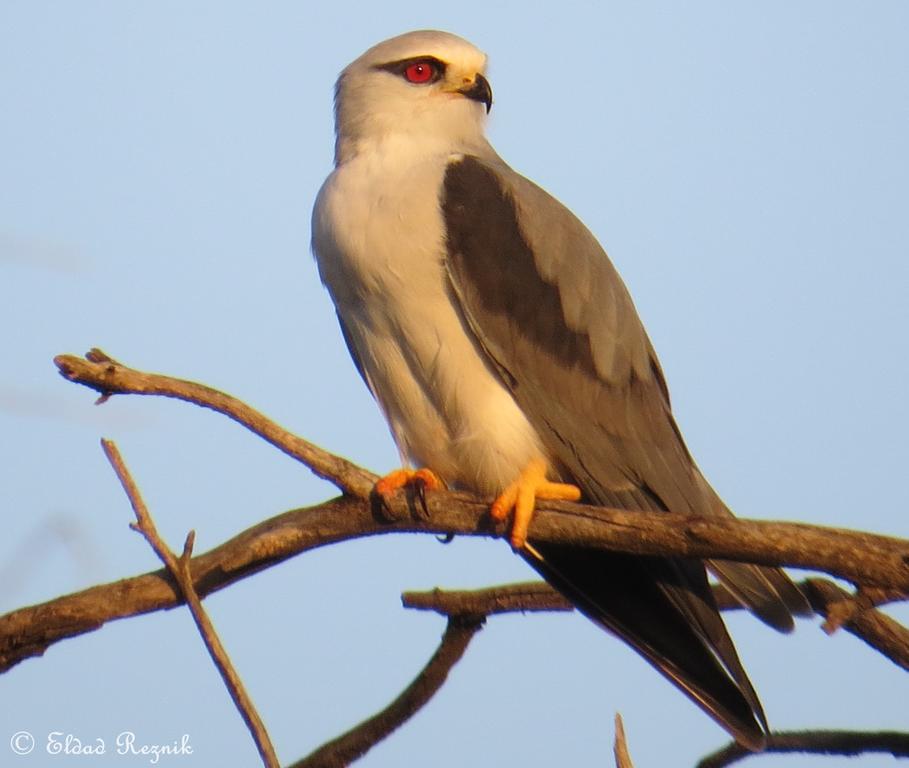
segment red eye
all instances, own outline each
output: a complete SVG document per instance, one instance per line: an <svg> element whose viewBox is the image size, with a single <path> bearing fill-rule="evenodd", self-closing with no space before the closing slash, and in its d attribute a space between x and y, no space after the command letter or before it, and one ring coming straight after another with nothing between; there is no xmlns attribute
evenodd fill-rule
<svg viewBox="0 0 909 768"><path fill-rule="evenodd" d="M421 61L410 64L404 71L404 76L410 82L416 84L428 83L434 79L437 73L434 63L427 61Z"/></svg>

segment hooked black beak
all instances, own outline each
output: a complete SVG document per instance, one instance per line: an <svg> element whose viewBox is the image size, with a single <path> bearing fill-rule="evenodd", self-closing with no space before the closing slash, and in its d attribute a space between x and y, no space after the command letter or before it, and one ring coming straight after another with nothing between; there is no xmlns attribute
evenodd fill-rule
<svg viewBox="0 0 909 768"><path fill-rule="evenodd" d="M481 74L477 72L474 82L457 91L468 98L485 104L487 115L492 107L492 92L491 87L487 79Z"/></svg>

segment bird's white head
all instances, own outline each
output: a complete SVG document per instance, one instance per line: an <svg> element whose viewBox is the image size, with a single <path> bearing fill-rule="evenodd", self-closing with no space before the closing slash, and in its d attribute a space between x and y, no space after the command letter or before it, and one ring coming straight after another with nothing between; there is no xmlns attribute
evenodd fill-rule
<svg viewBox="0 0 909 768"><path fill-rule="evenodd" d="M340 164L364 149L388 140L400 140L422 144L438 143L451 148L468 148L485 143L483 132L486 116L492 104L491 88L485 77L486 55L464 39L449 33L438 31L415 31L389 39L371 48L343 70L336 85L336 162Z"/></svg>

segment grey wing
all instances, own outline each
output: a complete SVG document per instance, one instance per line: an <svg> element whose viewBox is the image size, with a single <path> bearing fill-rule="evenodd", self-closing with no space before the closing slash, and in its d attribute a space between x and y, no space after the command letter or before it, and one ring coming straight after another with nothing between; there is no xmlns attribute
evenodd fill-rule
<svg viewBox="0 0 909 768"><path fill-rule="evenodd" d="M725 508L697 471L671 415L668 392L655 355L625 287L595 239L573 215L541 189L498 162L466 156L449 163L440 200L446 227L447 265L453 296L476 340L539 433L564 475L580 485L587 500L629 509L678 511L699 514L725 513ZM673 559L646 559L537 544L542 558L528 557L530 563L596 621L621 636L743 741L759 742L762 712L714 605L702 564ZM765 618L778 627L791 626L791 615L772 587L756 597Z"/></svg>
<svg viewBox="0 0 909 768"><path fill-rule="evenodd" d="M532 186L527 210L519 210L515 193L490 166L469 156L448 166L442 200L447 239L447 263L453 293L470 329L568 477L580 485L588 500L635 509L665 509L660 493L667 486L691 509L695 504L674 487L680 484L671 478L673 455L654 469L642 439L646 429L660 439L659 422L646 413L652 406L646 386L662 386L640 326L617 275L591 268L588 260L580 259L586 282L597 284L591 293L611 320L611 334L598 364L590 331L566 318L557 273L548 281L539 265L541 242L535 239L532 251L518 223L531 216L558 250L591 247L563 208ZM762 747L766 725L762 709L713 602L702 563L677 559L639 558L617 553L535 542L525 555L528 562L593 620L625 640L741 741L755 749ZM509 179L512 185L529 184L518 177ZM572 307L578 321L586 314ZM670 483L655 483L668 474Z"/></svg>
<svg viewBox="0 0 909 768"><path fill-rule="evenodd" d="M538 187L504 166L468 157L450 165L445 178L443 209L446 225L449 272L453 289L473 332L524 410L529 414L552 452L595 502L619 507L706 513L704 492L694 478L694 465L671 417L668 394L657 359L622 281L592 235L567 209Z"/></svg>
<svg viewBox="0 0 909 768"><path fill-rule="evenodd" d="M657 357L624 285L602 248L579 220L550 195L500 162L467 157L450 164L445 178L442 205L446 224L449 272L453 291L473 332L552 453L593 502L622 508L672 511L702 515L731 514L695 466L672 415L668 390ZM713 569L732 592L764 621L782 631L792 630L792 614L812 613L804 597L781 570L752 565L717 563Z"/></svg>

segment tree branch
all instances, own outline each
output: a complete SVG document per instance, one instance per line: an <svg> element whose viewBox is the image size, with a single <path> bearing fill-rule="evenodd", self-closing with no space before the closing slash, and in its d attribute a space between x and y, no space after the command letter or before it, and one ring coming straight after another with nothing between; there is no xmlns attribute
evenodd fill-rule
<svg viewBox="0 0 909 768"><path fill-rule="evenodd" d="M453 590L409 591L402 594L402 604L407 608L432 611L448 616L456 616L463 613L490 615L509 612L572 611L575 607L547 583L541 581L514 584L474 590ZM893 619L875 608L864 605L852 595L829 580L811 577L799 583L816 613L826 619L843 612L843 606L849 606L848 617L841 623L844 629L857 637L904 669L909 670L909 631ZM720 583L713 587L718 606L722 610L738 610L743 608Z"/></svg>
<svg viewBox="0 0 909 768"><path fill-rule="evenodd" d="M64 639L90 631L113 619L174 607L182 598L173 578L187 582L185 593L203 596L306 550L352 538L393 532L501 536L505 527L490 520L486 501L461 493L434 490L421 500L421 514L412 495L399 494L380 503L371 495L377 476L290 433L240 401L204 385L126 368L99 350L92 350L85 359L63 355L54 360L63 376L100 392L99 404L114 394L160 395L185 400L222 413L239 422L341 489L343 496L306 509L293 510L256 525L205 554L190 559L191 542L175 565L164 558L173 572L159 571L93 588L0 616L0 672ZM729 560L821 570L852 582L859 590L853 596L827 580L811 579L803 584L815 610L825 616L830 630L840 624L909 669L909 632L874 608L875 603L909 595L909 541L860 532L789 523L693 517L669 513L641 513L554 502L540 505L530 528L531 540L613 550L632 554ZM434 695L488 614L518 610L566 610L570 607L546 585L526 584L467 593L406 594L405 605L434 609L449 616L444 641L421 673L389 707L300 761L298 767L346 765L397 728ZM872 748L879 735L891 745L906 735L812 732L805 734L776 734L771 738L772 751L802 750L810 740L848 747L851 739L865 738L861 751ZM723 608L739 607L719 586L717 599ZM617 729L616 760L630 762L618 752L623 738Z"/></svg>
<svg viewBox="0 0 909 768"><path fill-rule="evenodd" d="M860 585L879 587L902 594L909 594L909 541L867 533L800 524L744 520L732 518L700 518L670 513L644 513L600 508L562 502L541 503L530 538L590 547L599 547L636 554L730 560L822 570ZM154 394L183 399L224 413L307 465L312 471L359 499L368 499L377 476L290 433L240 401L211 388L192 382L126 368L95 348L85 360L67 355L54 358L62 376L102 392L102 401L114 393ZM427 510L434 518L427 526L415 521L409 531L485 535L501 532L463 516L476 514L478 500L465 494L434 492ZM456 512L453 526L442 529L433 522L447 516L445 512Z"/></svg>
<svg viewBox="0 0 909 768"><path fill-rule="evenodd" d="M804 590L814 610L829 622L831 616L840 617L842 606L848 606L847 616L836 624L862 640L904 669L909 671L909 631L898 622L875 608L865 606L860 600L829 580L817 578L811 578L803 582ZM825 623L825 629L831 630Z"/></svg>
<svg viewBox="0 0 909 768"><path fill-rule="evenodd" d="M482 628L485 618L481 616L461 616L449 618L441 643L429 661L417 676L394 701L384 709L341 736L323 745L308 756L293 764L292 768L342 768L360 757L406 722L430 700L445 682L451 669L461 658L474 635Z"/></svg>
<svg viewBox="0 0 909 768"><path fill-rule="evenodd" d="M182 400L222 413L246 427L288 455L303 463L321 478L329 481L345 493L360 498L368 498L377 479L374 475L343 458L329 453L310 442L289 432L240 400L205 385L158 374L147 373L126 367L99 349L93 348L82 358L71 355L56 356L54 362L63 378L93 389L102 394L96 403L101 404L115 394L157 395Z"/></svg>
<svg viewBox="0 0 909 768"><path fill-rule="evenodd" d="M704 758L697 764L697 768L723 768L747 757L758 757L765 754L798 752L828 755L853 756L868 753L885 753L897 757L909 757L909 734L891 731L870 732L817 730L818 731L788 731L771 733L768 737L766 749L761 753L754 753L735 743L731 743L722 749Z"/></svg>
<svg viewBox="0 0 909 768"><path fill-rule="evenodd" d="M499 613L573 611L575 606L547 583L542 581L531 581L480 589L464 590L447 590L438 588L428 591L410 591L402 593L402 605L406 608L436 612L444 616L467 614L495 615Z"/></svg>
<svg viewBox="0 0 909 768"><path fill-rule="evenodd" d="M615 731L614 746L614 755L616 768L634 768L627 745L623 722L620 714L616 713L614 720Z"/></svg>
<svg viewBox="0 0 909 768"><path fill-rule="evenodd" d="M190 530L185 541L183 552L178 559L161 537L135 482L128 470L115 443L109 440L102 440L102 448L122 485L136 516L136 522L131 524L131 528L141 534L161 560L177 583L208 651L250 733L267 768L279 768L279 762L266 728L232 663L194 587L190 564L195 532Z"/></svg>
<svg viewBox="0 0 909 768"><path fill-rule="evenodd" d="M738 559L780 565L795 565L858 579L863 566L879 580L889 573L902 586L902 566L882 565L882 560L896 558L909 544L896 539L806 525L735 520L706 520L666 513L630 513L561 503L541 505L530 527L531 540L582 545L640 554L725 559ZM416 533L498 536L500 532L488 517L487 503L462 493L435 491L426 495L428 515L416 510L413 499L399 493L381 507L362 499L340 497L306 509L293 510L252 527L191 561L197 590L201 597L297 554L343 540L387 533ZM173 607L180 602L178 591L164 572L159 571L95 587L0 616L0 672L30 656L40 655L50 644L97 628L111 620ZM815 550L782 543L800 533L818 544ZM707 543L723 535L729 539L710 548ZM839 564L851 552L852 562L846 569Z"/></svg>

